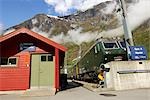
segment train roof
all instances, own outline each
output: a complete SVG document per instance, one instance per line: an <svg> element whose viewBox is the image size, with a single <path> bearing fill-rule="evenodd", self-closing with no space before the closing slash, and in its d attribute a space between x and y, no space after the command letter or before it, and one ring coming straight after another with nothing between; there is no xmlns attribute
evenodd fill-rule
<svg viewBox="0 0 150 100"><path fill-rule="evenodd" d="M110 41L108 42L119 41L124 41L124 39L120 38L116 37L118 38L100 38L96 39L96 41L101 42L107 42Z"/></svg>

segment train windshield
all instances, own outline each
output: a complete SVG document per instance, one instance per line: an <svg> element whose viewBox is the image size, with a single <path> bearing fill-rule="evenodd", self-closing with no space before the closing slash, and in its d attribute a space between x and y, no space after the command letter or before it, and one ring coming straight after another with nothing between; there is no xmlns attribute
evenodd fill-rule
<svg viewBox="0 0 150 100"><path fill-rule="evenodd" d="M126 48L126 46L125 42L119 42L122 48Z"/></svg>
<svg viewBox="0 0 150 100"><path fill-rule="evenodd" d="M119 48L117 43L115 42L103 42L104 48L107 49L118 49Z"/></svg>

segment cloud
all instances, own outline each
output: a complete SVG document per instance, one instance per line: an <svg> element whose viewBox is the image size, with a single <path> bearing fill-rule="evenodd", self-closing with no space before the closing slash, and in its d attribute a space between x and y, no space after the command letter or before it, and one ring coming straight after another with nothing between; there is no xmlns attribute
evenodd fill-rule
<svg viewBox="0 0 150 100"><path fill-rule="evenodd" d="M36 32L43 36L48 38L48 33L44 32L42 32L39 28L35 27L31 29L33 32Z"/></svg>
<svg viewBox="0 0 150 100"><path fill-rule="evenodd" d="M54 7L55 12L56 12L62 15L62 14L66 14L65 15L71 12L73 10L71 9L81 10L79 11L84 11L88 9L93 7L93 6L102 3L100 2L111 1L113 0L44 0L46 4L47 3L49 5Z"/></svg>
<svg viewBox="0 0 150 100"><path fill-rule="evenodd" d="M106 1L111 1L113 0L80 0L83 2L79 2L79 4L77 4L77 9L83 11L87 10L87 9L91 8L96 5ZM79 0L77 0L79 1L81 1Z"/></svg>
<svg viewBox="0 0 150 100"><path fill-rule="evenodd" d="M61 43L67 43L72 42L78 45L79 45L84 42L90 42L97 39L102 37L104 38L108 38L119 37L123 35L123 27L121 27L123 26L119 27L115 29L104 31L100 32L102 33L96 32L86 32L82 33L82 29L81 27L77 29L75 29L68 31L67 35L64 35L64 33L62 33L56 36L52 36L52 37L51 39L56 42Z"/></svg>
<svg viewBox="0 0 150 100"><path fill-rule="evenodd" d="M79 29L76 29L68 31L67 35L65 35L62 33L56 36L53 36L51 39L59 43L63 43L72 42L78 45L79 45L83 42L89 42L96 39L96 35L95 34L97 33L90 32L80 33L82 32L82 28L77 28Z"/></svg>
<svg viewBox="0 0 150 100"><path fill-rule="evenodd" d="M99 33L99 37L98 35L97 38L103 37L104 38L108 38L119 37L123 35L123 26L120 26L120 27L113 29L105 31L101 31L103 32Z"/></svg>
<svg viewBox="0 0 150 100"><path fill-rule="evenodd" d="M129 23L131 30L135 29L137 27L142 24L142 23L150 18L150 0L139 0L139 2L134 4L130 5L127 12L128 12L127 15L128 15Z"/></svg>
<svg viewBox="0 0 150 100"><path fill-rule="evenodd" d="M133 30L143 23L145 21L149 19L150 19L150 10L149 12L150 8L150 0L135 0L137 1L131 0L134 2L129 4L128 3L127 12L127 17L130 29ZM116 13L112 11L115 9L116 9L120 8L119 4L118 4L114 1L112 2L109 4L108 4L106 8L102 9L102 12L105 14L107 14ZM122 19L120 15L122 14L120 13L118 14L116 14L116 16L118 19L120 23L121 25L122 23Z"/></svg>

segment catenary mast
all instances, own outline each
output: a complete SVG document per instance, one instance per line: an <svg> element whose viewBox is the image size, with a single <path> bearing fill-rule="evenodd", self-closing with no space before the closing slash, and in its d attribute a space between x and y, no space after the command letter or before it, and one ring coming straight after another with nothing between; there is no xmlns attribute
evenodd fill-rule
<svg viewBox="0 0 150 100"><path fill-rule="evenodd" d="M124 33L126 46L127 50L127 55L129 60L130 51L129 46L134 46L132 35L131 31L129 27L127 16L126 5L124 0L119 0L120 4L121 4L122 12L122 18Z"/></svg>

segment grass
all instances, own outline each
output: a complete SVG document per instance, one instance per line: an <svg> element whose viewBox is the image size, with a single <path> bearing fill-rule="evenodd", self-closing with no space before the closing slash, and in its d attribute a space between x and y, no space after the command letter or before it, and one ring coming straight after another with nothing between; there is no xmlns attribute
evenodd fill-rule
<svg viewBox="0 0 150 100"><path fill-rule="evenodd" d="M61 33L64 33L65 34L71 29L70 24L67 23L57 22L56 23L53 27L51 32L52 34L50 35L57 35Z"/></svg>
<svg viewBox="0 0 150 100"><path fill-rule="evenodd" d="M73 65L71 64L76 63L72 61L79 56L79 45L77 45L73 43L69 43L64 45L68 48L67 55L67 64L69 65ZM93 41L88 43L84 42L82 43L81 46L82 51L81 54L82 55L88 50L93 43Z"/></svg>

